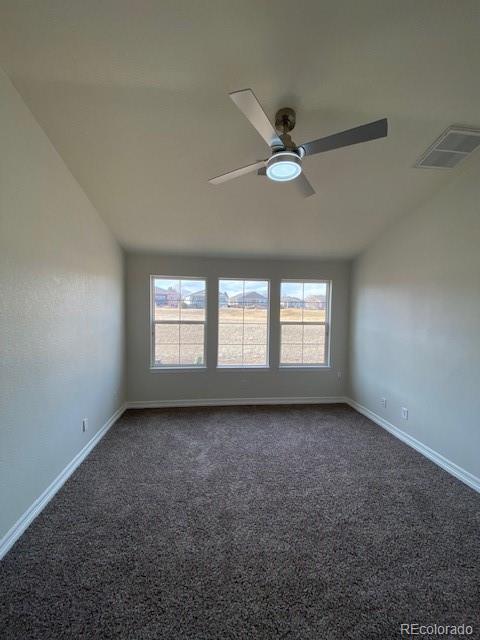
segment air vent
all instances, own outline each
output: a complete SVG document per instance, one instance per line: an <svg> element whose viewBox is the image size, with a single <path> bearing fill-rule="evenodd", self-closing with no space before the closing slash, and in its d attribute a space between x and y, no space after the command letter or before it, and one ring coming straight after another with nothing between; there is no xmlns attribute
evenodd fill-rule
<svg viewBox="0 0 480 640"><path fill-rule="evenodd" d="M424 168L453 168L478 147L480 146L480 129L474 129L463 127L451 126L433 143L415 164L415 167Z"/></svg>

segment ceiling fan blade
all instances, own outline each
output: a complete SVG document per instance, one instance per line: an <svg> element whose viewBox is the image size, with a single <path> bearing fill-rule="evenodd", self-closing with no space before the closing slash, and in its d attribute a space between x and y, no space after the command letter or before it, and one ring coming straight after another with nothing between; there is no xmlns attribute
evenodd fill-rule
<svg viewBox="0 0 480 640"><path fill-rule="evenodd" d="M314 195L315 191L309 181L304 172L303 172L292 182L296 186L300 194L304 197L308 197Z"/></svg>
<svg viewBox="0 0 480 640"><path fill-rule="evenodd" d="M271 147L276 146L283 147L283 144L267 117L255 95L251 89L243 89L245 90L236 91L229 94L231 98L236 105L242 112L266 142Z"/></svg>
<svg viewBox="0 0 480 640"><path fill-rule="evenodd" d="M216 185L252 172L265 166L266 162L267 161L263 160L252 164L229 172L213 178L209 180L210 183Z"/></svg>
<svg viewBox="0 0 480 640"><path fill-rule="evenodd" d="M388 126L387 119L385 118L376 121L321 138L301 145L306 155L310 155L360 143L380 138L387 136L388 130Z"/></svg>

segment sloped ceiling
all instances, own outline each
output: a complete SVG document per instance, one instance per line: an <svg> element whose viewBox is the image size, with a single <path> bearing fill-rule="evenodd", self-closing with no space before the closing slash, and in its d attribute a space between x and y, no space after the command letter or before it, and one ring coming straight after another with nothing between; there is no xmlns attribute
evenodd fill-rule
<svg viewBox="0 0 480 640"><path fill-rule="evenodd" d="M451 171L411 168L418 156L451 123L480 126L479 40L480 5L478 1L407 0L393 1L176 0L172 1L78 0L0 1L0 62L80 184L123 246L128 249L209 254L350 257L361 251L396 217L414 209L471 162ZM207 178L268 156L264 142L227 97L229 91L252 87L271 119L278 108L289 105L298 111L294 138L298 143L386 116L390 125L389 138L308 158L304 167L318 195L302 200L291 185L277 185L253 174L214 188Z"/></svg>

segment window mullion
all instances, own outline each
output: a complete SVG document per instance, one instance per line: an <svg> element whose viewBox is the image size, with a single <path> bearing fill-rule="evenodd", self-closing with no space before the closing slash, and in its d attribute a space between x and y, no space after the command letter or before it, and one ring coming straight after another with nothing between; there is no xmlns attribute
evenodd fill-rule
<svg viewBox="0 0 480 640"><path fill-rule="evenodd" d="M302 366L304 363L304 336L305 322L304 318L305 318L304 312L305 306L305 284L303 281L302 286L302 343L301 356L301 360Z"/></svg>
<svg viewBox="0 0 480 640"><path fill-rule="evenodd" d="M244 346L245 326L245 281L243 281L242 307L242 365L245 366Z"/></svg>

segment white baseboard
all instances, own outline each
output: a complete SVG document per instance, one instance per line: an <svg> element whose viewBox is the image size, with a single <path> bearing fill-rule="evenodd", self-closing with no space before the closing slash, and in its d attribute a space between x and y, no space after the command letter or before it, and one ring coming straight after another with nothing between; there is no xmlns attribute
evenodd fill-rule
<svg viewBox="0 0 480 640"><path fill-rule="evenodd" d="M353 408L389 432L400 440L413 448L452 475L476 491L480 493L480 478L472 474L451 461L421 442L414 438L371 410L350 398L345 398L345 401Z"/></svg>
<svg viewBox="0 0 480 640"><path fill-rule="evenodd" d="M93 437L69 463L45 490L24 513L3 537L0 541L0 559L4 556L32 522L39 514L59 490L76 469L103 437L114 423L119 419L126 409L126 405L124 403L109 419Z"/></svg>
<svg viewBox="0 0 480 640"><path fill-rule="evenodd" d="M274 405L297 404L321 404L346 403L347 399L342 396L328 396L324 397L273 397L251 398L190 399L174 400L132 401L126 403L127 409L162 408L187 407L224 406L257 405Z"/></svg>

